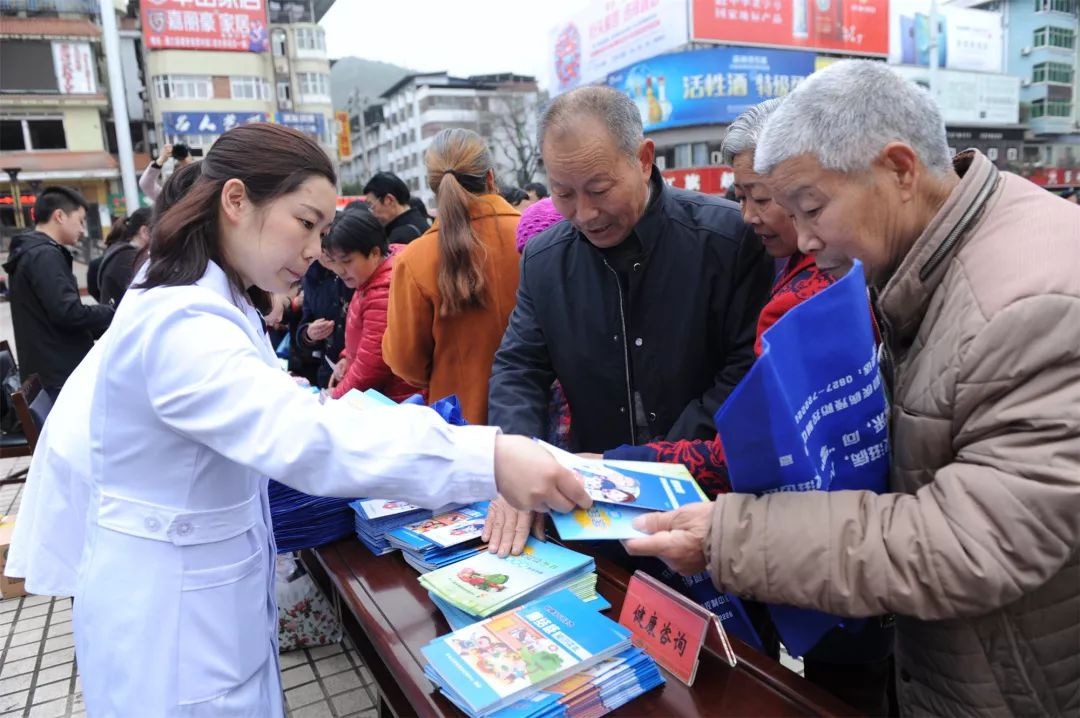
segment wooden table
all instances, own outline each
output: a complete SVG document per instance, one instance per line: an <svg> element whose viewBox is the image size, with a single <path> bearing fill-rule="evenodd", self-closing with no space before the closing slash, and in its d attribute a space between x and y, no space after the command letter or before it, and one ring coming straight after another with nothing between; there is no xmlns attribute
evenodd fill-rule
<svg viewBox="0 0 1080 718"><path fill-rule="evenodd" d="M378 686L381 716L457 716L461 714L423 674L422 646L451 630L418 581L416 571L405 563L399 552L375 558L355 537L302 553L302 558L313 577L340 610L345 630L357 647ZM690 689L668 674L666 686L655 689L613 712L612 716L827 716L858 715L855 710L770 659L733 639L739 666L732 668L707 646L703 651L695 685ZM598 590L613 606L607 615L618 618L630 575L610 561L597 556Z"/></svg>

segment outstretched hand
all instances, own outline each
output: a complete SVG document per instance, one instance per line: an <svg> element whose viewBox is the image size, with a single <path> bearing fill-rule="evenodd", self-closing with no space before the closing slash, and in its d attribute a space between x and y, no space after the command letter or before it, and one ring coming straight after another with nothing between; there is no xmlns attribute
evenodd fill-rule
<svg viewBox="0 0 1080 718"><path fill-rule="evenodd" d="M714 502L693 503L669 512L645 514L634 519L633 527L650 535L646 537L623 540L624 546L629 554L634 555L658 557L674 571L687 576L706 571L704 543L712 517Z"/></svg>
<svg viewBox="0 0 1080 718"><path fill-rule="evenodd" d="M496 553L501 557L509 555L520 555L531 532L537 540L544 540L544 514L514 509L503 497L499 496L490 503L481 539L487 543L489 552Z"/></svg>

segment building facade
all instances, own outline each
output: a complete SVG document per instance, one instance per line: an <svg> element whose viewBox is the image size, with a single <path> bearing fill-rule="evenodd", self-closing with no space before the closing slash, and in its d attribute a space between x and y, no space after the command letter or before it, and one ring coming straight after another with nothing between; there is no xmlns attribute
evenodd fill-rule
<svg viewBox="0 0 1080 718"><path fill-rule="evenodd" d="M427 185L424 154L433 137L443 129L458 127L473 130L485 138L493 154L498 179L502 184L515 185L537 164L534 157L530 168L523 170L535 145L536 120L541 99L535 78L510 74L456 77L444 72L409 75L385 91L376 102L349 107L352 155L342 163L342 181L362 185L376 172L387 171L397 174L418 197L431 206L435 201L434 194ZM533 179L540 179L536 170L531 173Z"/></svg>
<svg viewBox="0 0 1080 718"><path fill-rule="evenodd" d="M0 4L0 168L6 171L0 174L0 236L9 236L23 227L32 226L32 209L35 196L45 185L62 184L79 190L92 205L87 217L90 234L100 236L102 226L108 226L111 211L110 200L119 181L119 163L110 150L114 140L100 25L97 16L97 3L90 0L41 0L37 2L6 0Z"/></svg>

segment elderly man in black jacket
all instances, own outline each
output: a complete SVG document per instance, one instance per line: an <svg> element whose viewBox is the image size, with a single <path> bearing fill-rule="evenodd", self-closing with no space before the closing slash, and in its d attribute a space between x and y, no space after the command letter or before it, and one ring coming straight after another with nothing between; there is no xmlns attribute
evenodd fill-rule
<svg viewBox="0 0 1080 718"><path fill-rule="evenodd" d="M85 232L87 203L79 193L67 187L47 187L35 200L36 230L19 234L12 239L10 256L4 267L9 275L13 326L22 379L37 373L45 390L54 400L67 378L91 348L94 340L108 328L114 311L110 306L82 304L72 266L72 256L67 247L75 245Z"/></svg>
<svg viewBox="0 0 1080 718"><path fill-rule="evenodd" d="M554 205L566 219L533 239L524 251L517 304L494 362L489 398L489 421L508 432L542 437L551 384L557 377L566 393L571 415L571 445L578 452L599 452L615 446L665 439L709 438L715 435L713 415L753 362L754 327L773 279L773 265L760 242L744 224L738 206L724 199L667 187L654 165L654 144L644 138L639 109L626 95L609 88L588 86L557 97L540 115L539 136ZM515 550L528 532L517 518L503 523L515 523ZM499 523L501 502L497 502L491 524Z"/></svg>

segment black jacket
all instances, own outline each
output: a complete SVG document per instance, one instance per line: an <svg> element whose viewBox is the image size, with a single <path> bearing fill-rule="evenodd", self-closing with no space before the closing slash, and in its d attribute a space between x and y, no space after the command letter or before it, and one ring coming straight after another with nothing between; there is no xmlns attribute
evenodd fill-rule
<svg viewBox="0 0 1080 718"><path fill-rule="evenodd" d="M108 247L104 254L98 270L98 282L100 289L100 303L114 307L118 306L130 284L134 275L136 258L139 250L132 244L126 241L118 241Z"/></svg>
<svg viewBox="0 0 1080 718"><path fill-rule="evenodd" d="M769 294L774 265L753 233L743 224L738 207L727 200L667 187L654 167L652 182L654 197L635 230L643 252L628 265L623 284L606 257L565 220L526 244L516 307L494 361L489 398L489 422L507 432L535 436L543 435L550 385L558 377L570 405L572 446L575 451L599 452L619 445L643 443L657 438L678 439L710 438L716 434L712 416L752 364L756 319Z"/></svg>
<svg viewBox="0 0 1080 718"><path fill-rule="evenodd" d="M68 250L41 232L29 231L12 238L9 260L3 265L9 276L12 318L21 375L24 381L31 374L38 374L43 385L53 388L60 387L93 345L93 340L108 328L114 309L108 306L83 304L72 268L72 257Z"/></svg>
<svg viewBox="0 0 1080 718"><path fill-rule="evenodd" d="M420 236L427 231L430 226L426 217L416 209L410 208L386 225L385 229L388 237L388 244L407 244Z"/></svg>
<svg viewBox="0 0 1080 718"><path fill-rule="evenodd" d="M301 362L307 366L311 374L308 378L320 387L326 387L333 372L324 359L337 363L344 348L345 318L349 302L353 293L335 274L316 261L310 266L303 279L302 286L304 294L302 316L297 327L294 344L300 351ZM313 345L303 338L308 325L318 319L332 319L335 323L335 331L328 338ZM303 375L308 376L309 371L305 370Z"/></svg>

